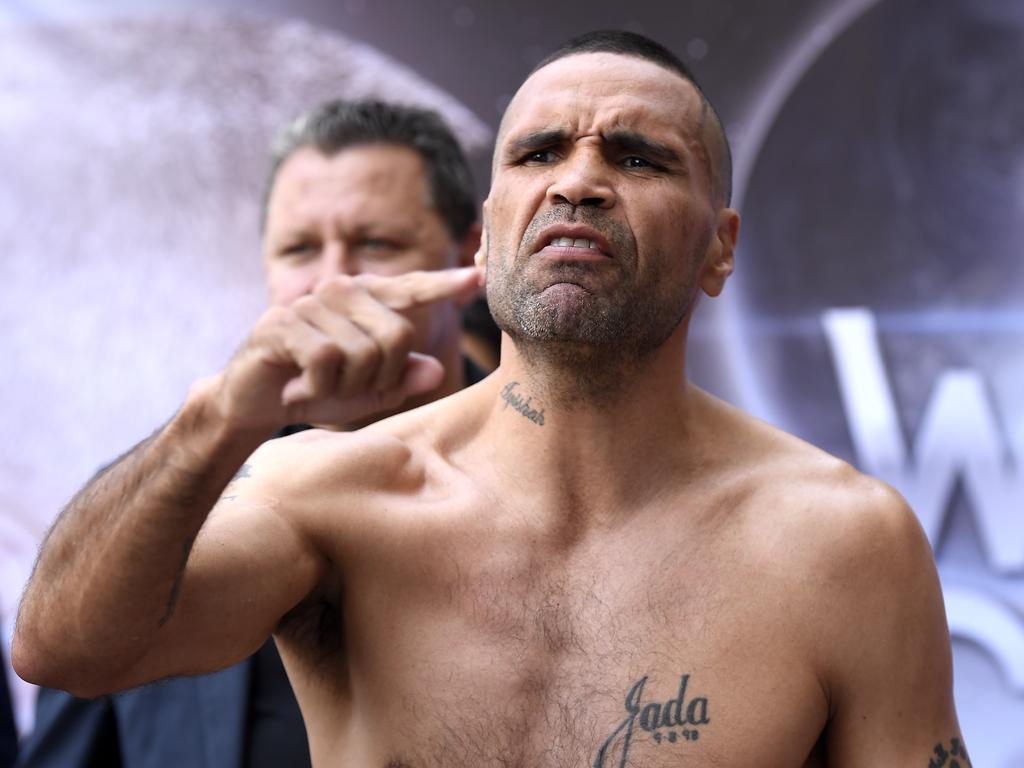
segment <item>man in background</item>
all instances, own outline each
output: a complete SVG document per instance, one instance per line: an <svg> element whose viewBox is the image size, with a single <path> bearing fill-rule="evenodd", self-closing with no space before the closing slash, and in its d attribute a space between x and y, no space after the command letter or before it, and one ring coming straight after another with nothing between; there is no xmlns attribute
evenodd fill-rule
<svg viewBox="0 0 1024 768"><path fill-rule="evenodd" d="M439 116L427 110L372 101L332 101L316 107L287 126L273 142L262 213L263 251L271 312L288 306L340 275L394 276L421 270L435 270L469 265L480 241L471 171L456 140ZM273 641L269 640L246 661L214 674L173 679L121 695L89 701L50 689L40 689L36 728L24 744L19 764L28 768L92 766L135 768L186 766L198 768L250 768L309 765L310 759L302 718ZM445 370L439 386L401 403L402 410L446 396L483 376L460 355L460 319L456 302L444 301L407 313L410 349L436 358ZM5 767L3 718L0 711L0 768ZM292 426L281 430L284 435L307 427Z"/></svg>

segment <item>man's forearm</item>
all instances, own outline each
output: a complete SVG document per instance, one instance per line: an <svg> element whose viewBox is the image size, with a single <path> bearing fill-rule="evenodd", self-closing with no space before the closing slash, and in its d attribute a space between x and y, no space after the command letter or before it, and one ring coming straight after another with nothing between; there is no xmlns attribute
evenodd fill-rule
<svg viewBox="0 0 1024 768"><path fill-rule="evenodd" d="M233 475L266 435L231 431L213 406L212 383L204 382L195 386L181 409L167 425L90 481L68 504L45 541L21 606L15 637L14 661L23 677L56 687L90 689L93 679L108 679L140 660L172 618L191 546L204 520Z"/></svg>
<svg viewBox="0 0 1024 768"><path fill-rule="evenodd" d="M20 610L12 656L17 673L33 682L89 695L129 686L160 675L217 665L263 639L270 625L311 587L321 562L310 546L273 512L232 519L235 532L263 519L263 535L284 537L278 564L287 578L279 578L273 597L234 615L240 622L233 640L215 649L218 612L231 603L229 595L246 583L245 571L263 559L258 552L226 552L222 542L211 547L205 572L200 564L186 571L190 550L211 508L245 459L277 429L288 423L349 424L397 407L407 398L436 389L444 374L438 360L412 352L414 332L403 311L479 292L480 271L473 268L409 273L394 277L339 275L288 306L272 307L258 320L245 342L218 375L195 386L181 409L166 426L88 484L69 504L44 544ZM198 585L206 575L212 588L190 602L193 573ZM203 648L189 655L195 631L206 633ZM179 591L185 594L176 612Z"/></svg>

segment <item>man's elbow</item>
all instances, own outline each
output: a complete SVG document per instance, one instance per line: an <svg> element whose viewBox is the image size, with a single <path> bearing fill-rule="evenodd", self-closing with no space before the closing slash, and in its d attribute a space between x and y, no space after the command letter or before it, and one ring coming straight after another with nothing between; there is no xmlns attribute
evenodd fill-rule
<svg viewBox="0 0 1024 768"><path fill-rule="evenodd" d="M48 654L38 652L38 643L27 637L30 633L24 629L24 622L19 620L14 633L11 649L11 664L16 674L25 682L46 687L59 687L52 684L53 674L52 665L47 662Z"/></svg>
<svg viewBox="0 0 1024 768"><path fill-rule="evenodd" d="M20 621L15 630L11 651L11 661L13 669L22 680L39 686L67 691L77 697L90 699L95 698L110 692L110 686L101 686L90 670L89 665L76 663L70 659L62 658L62 654L48 651L43 643L23 628Z"/></svg>

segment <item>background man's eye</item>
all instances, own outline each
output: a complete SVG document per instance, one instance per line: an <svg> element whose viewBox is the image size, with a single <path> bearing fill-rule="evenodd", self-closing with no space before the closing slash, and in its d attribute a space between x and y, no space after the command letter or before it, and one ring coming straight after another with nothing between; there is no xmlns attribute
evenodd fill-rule
<svg viewBox="0 0 1024 768"><path fill-rule="evenodd" d="M392 250L398 248L398 244L392 241L380 238L367 238L360 243L365 248L373 250Z"/></svg>
<svg viewBox="0 0 1024 768"><path fill-rule="evenodd" d="M313 251L315 248L314 244L306 242L299 242L286 246L279 251L283 255L302 255Z"/></svg>

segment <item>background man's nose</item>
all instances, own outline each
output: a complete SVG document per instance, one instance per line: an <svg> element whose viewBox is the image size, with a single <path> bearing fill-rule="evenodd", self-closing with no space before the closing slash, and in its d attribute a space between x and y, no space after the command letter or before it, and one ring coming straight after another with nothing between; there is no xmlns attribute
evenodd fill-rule
<svg viewBox="0 0 1024 768"><path fill-rule="evenodd" d="M323 247L318 268L317 281L321 282L343 274L353 276L359 273L359 266L353 252L344 243L330 242Z"/></svg>

